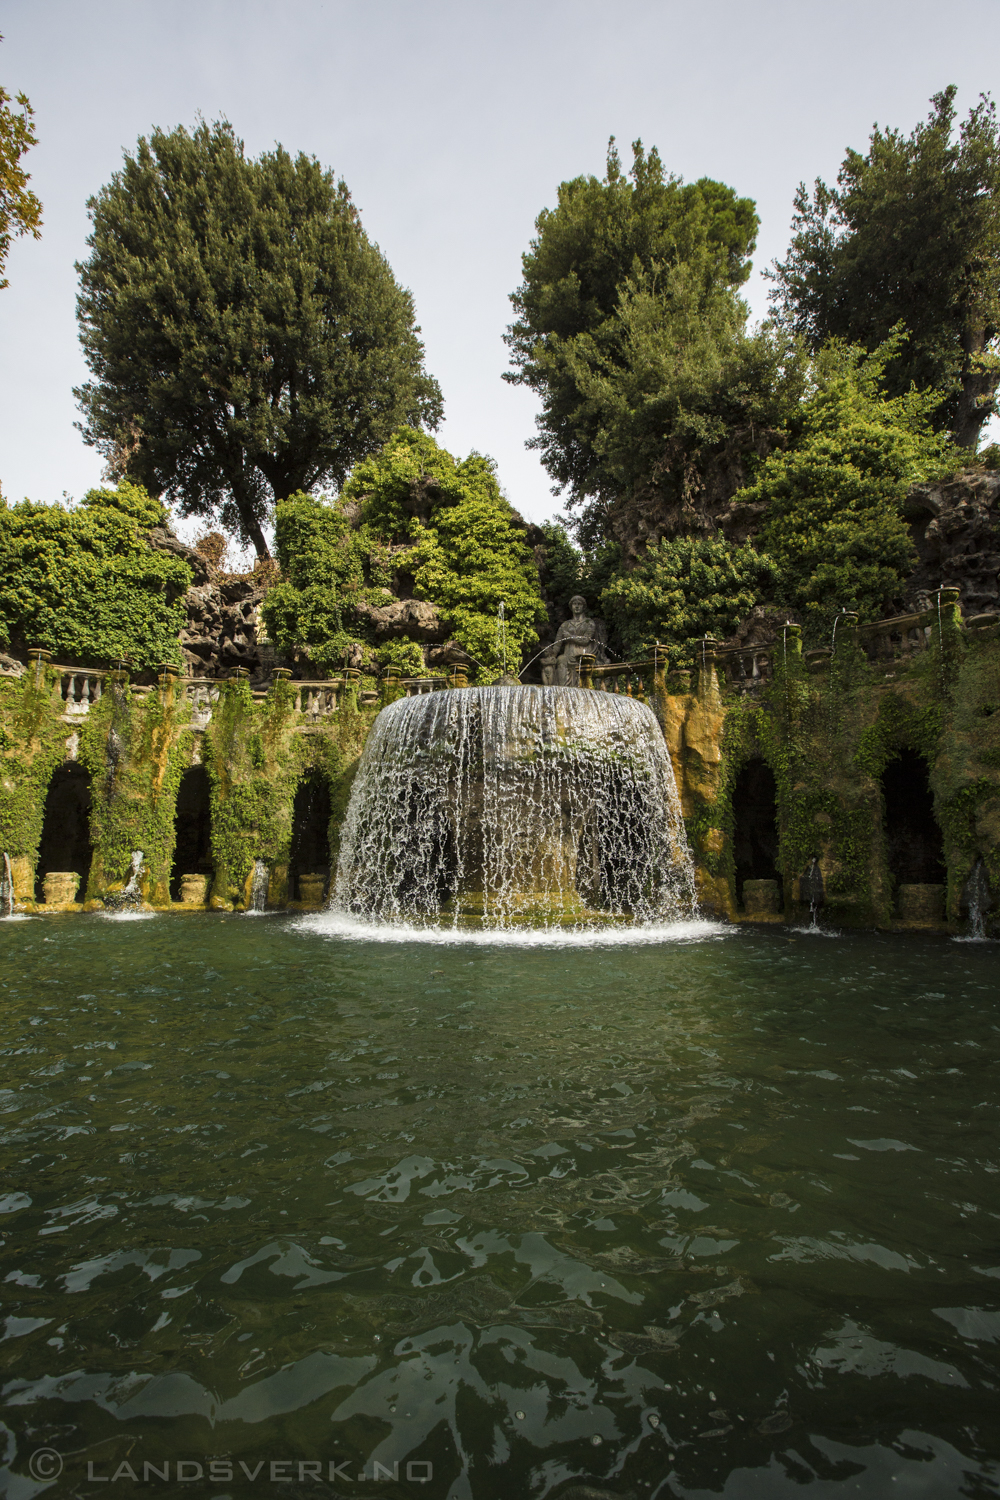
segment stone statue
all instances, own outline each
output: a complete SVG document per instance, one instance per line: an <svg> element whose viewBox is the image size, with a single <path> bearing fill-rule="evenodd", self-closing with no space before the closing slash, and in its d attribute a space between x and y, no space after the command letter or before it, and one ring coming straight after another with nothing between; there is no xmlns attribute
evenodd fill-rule
<svg viewBox="0 0 1000 1500"><path fill-rule="evenodd" d="M555 641L545 649L540 658L542 680L545 685L561 685L578 686L580 681L580 658L585 655L593 655L599 665L606 663L606 627L604 623L589 616L585 599L581 596L574 596L570 601L571 616L559 628Z"/></svg>

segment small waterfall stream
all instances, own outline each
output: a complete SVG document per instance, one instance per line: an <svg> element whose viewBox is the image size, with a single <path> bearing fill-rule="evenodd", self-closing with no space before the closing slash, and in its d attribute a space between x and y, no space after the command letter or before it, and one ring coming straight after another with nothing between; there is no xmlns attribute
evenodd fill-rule
<svg viewBox="0 0 1000 1500"><path fill-rule="evenodd" d="M269 881L269 874L268 867L262 859L257 858L254 864L248 910L255 913L263 913L266 908L266 903Z"/></svg>
<svg viewBox="0 0 1000 1500"><path fill-rule="evenodd" d="M14 892L11 866L8 853L4 851L2 874L0 874L0 918L10 917L14 911Z"/></svg>
<svg viewBox="0 0 1000 1500"><path fill-rule="evenodd" d="M480 919L485 926L503 928L518 922L573 924L620 917L648 923L690 917L694 907L694 879L671 762L659 725L647 705L627 697L565 687L495 687L434 693L400 700L381 711L366 743L349 806L331 905L383 921Z"/></svg>
<svg viewBox="0 0 1000 1500"><path fill-rule="evenodd" d="M134 911L141 907L143 902L140 879L145 867L143 851L137 850L132 852L128 877L126 882L120 891L107 893L104 898L105 907L112 912Z"/></svg>
<svg viewBox="0 0 1000 1500"><path fill-rule="evenodd" d="M986 915L992 905L990 884L983 859L978 856L966 883L963 893L968 912L969 924L969 938L973 941L986 941Z"/></svg>

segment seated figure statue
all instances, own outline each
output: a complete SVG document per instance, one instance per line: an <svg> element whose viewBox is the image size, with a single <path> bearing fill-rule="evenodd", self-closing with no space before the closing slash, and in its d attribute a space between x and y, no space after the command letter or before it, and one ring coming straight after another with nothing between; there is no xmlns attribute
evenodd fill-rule
<svg viewBox="0 0 1000 1500"><path fill-rule="evenodd" d="M559 628L555 641L540 656L542 684L578 686L580 681L580 658L591 654L599 665L606 662L606 627L604 622L588 616L586 600L581 596L574 596L570 601L571 616Z"/></svg>

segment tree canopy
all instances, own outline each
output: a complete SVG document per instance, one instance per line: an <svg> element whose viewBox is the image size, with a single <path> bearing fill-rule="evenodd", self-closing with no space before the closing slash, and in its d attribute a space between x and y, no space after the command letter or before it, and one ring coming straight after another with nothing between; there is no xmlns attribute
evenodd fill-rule
<svg viewBox="0 0 1000 1500"><path fill-rule="evenodd" d="M896 356L902 338L898 335L870 356L853 347L830 345L817 362L817 388L802 408L797 438L788 451L771 455L765 462L755 485L739 493L738 501L767 505L758 541L776 565L773 595L797 611L811 637L826 632L839 610L856 610L866 621L901 603L905 580L917 557L900 507L908 486L954 468L954 455L945 436L934 432L930 420L937 395L912 391L890 398L882 390L885 369Z"/></svg>
<svg viewBox="0 0 1000 1500"><path fill-rule="evenodd" d="M521 522L500 492L492 461L475 453L459 462L427 435L409 427L396 432L380 451L356 466L339 497L331 501L300 494L278 505L275 536L284 578L267 595L263 609L269 632L282 649L303 646L317 665L329 667L343 660L344 651L359 646L363 662L419 670L423 659L417 642L388 642L376 648L370 610L392 604L400 591L434 605L459 644L477 661L480 682L492 681L503 668L497 624L498 607L504 603L508 664L516 670L523 646L537 641L536 626L544 617L535 562Z"/></svg>
<svg viewBox="0 0 1000 1500"><path fill-rule="evenodd" d="M181 662L178 636L184 622L183 596L193 580L188 564L168 552L150 549L143 530L166 522L165 509L139 487L125 481L116 487L91 490L76 509L25 501L10 507L0 499L0 644L50 649L61 661L94 666L129 659L136 667L148 667L162 661Z"/></svg>
<svg viewBox="0 0 1000 1500"><path fill-rule="evenodd" d="M885 373L889 394L902 394L911 386L940 393L934 425L951 430L959 445L975 448L983 425L995 411L1000 372L1000 151L995 105L984 95L955 133L954 86L933 97L931 113L908 135L874 126L867 154L848 150L833 189L817 178L811 197L802 183L795 198L792 241L787 259L774 266L772 298L780 318L817 349L831 336L874 350L900 322L909 330L909 341L899 346Z"/></svg>
<svg viewBox="0 0 1000 1500"><path fill-rule="evenodd" d="M33 125L34 112L26 95L20 91L15 99L0 86L0 290L9 284L3 273L12 240L25 234L40 238L42 204L27 186L31 176L22 167L22 160L31 146L38 144Z"/></svg>
<svg viewBox="0 0 1000 1500"><path fill-rule="evenodd" d="M658 153L634 142L632 167L626 176L612 140L604 179L583 176L559 185L557 208L543 210L536 222L537 234L523 258L524 281L511 298L517 316L507 335L513 368L504 378L534 390L542 400L533 443L553 479L594 523L584 540L597 541L607 515L623 497L645 485L680 491L690 465L739 427L779 423L803 389L801 371L792 346L778 347L769 335L746 335L747 308L737 290L748 276L758 223L753 201L708 178L689 184L665 173Z"/></svg>
<svg viewBox="0 0 1000 1500"><path fill-rule="evenodd" d="M90 257L80 266L79 335L94 379L78 390L84 438L107 457L112 470L177 503L183 515L208 515L267 555L263 528L270 501L345 479L353 464L378 449L401 423L436 426L443 410L439 386L426 372L411 295L397 283L384 256L367 238L347 187L315 159L277 149L251 161L226 121L144 137L106 187L91 201Z"/></svg>

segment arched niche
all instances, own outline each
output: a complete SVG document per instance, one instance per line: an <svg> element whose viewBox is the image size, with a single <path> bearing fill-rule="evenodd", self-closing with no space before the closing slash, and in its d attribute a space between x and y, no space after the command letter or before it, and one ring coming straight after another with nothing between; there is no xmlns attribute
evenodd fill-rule
<svg viewBox="0 0 1000 1500"><path fill-rule="evenodd" d="M936 818L926 759L910 749L903 749L884 769L881 779L888 869L897 885L942 885L946 880L941 829Z"/></svg>
<svg viewBox="0 0 1000 1500"><path fill-rule="evenodd" d="M80 878L75 899L80 902L84 901L93 853L90 824L92 801L90 773L77 762L64 762L53 774L47 790L36 874L36 899L45 900L44 886L45 876L61 872L75 872Z"/></svg>
<svg viewBox="0 0 1000 1500"><path fill-rule="evenodd" d="M292 838L289 863L289 898L296 901L315 899L320 876L324 889L329 881L331 857L329 838L329 827L332 811L329 781L322 772L312 771L300 782L293 799ZM310 891L302 892L303 876L314 876Z"/></svg>
<svg viewBox="0 0 1000 1500"><path fill-rule="evenodd" d="M734 824L733 851L736 873L736 899L743 904L745 881L772 880L780 883L781 877L777 862L779 837L778 832L775 778L769 765L761 757L754 757L746 762L738 773L732 795L732 808Z"/></svg>
<svg viewBox="0 0 1000 1500"><path fill-rule="evenodd" d="M181 900L181 880L186 875L199 875L211 877L213 866L211 850L211 807L209 778L205 766L192 766L183 773L179 786L175 815L175 844L170 887L171 899Z"/></svg>

